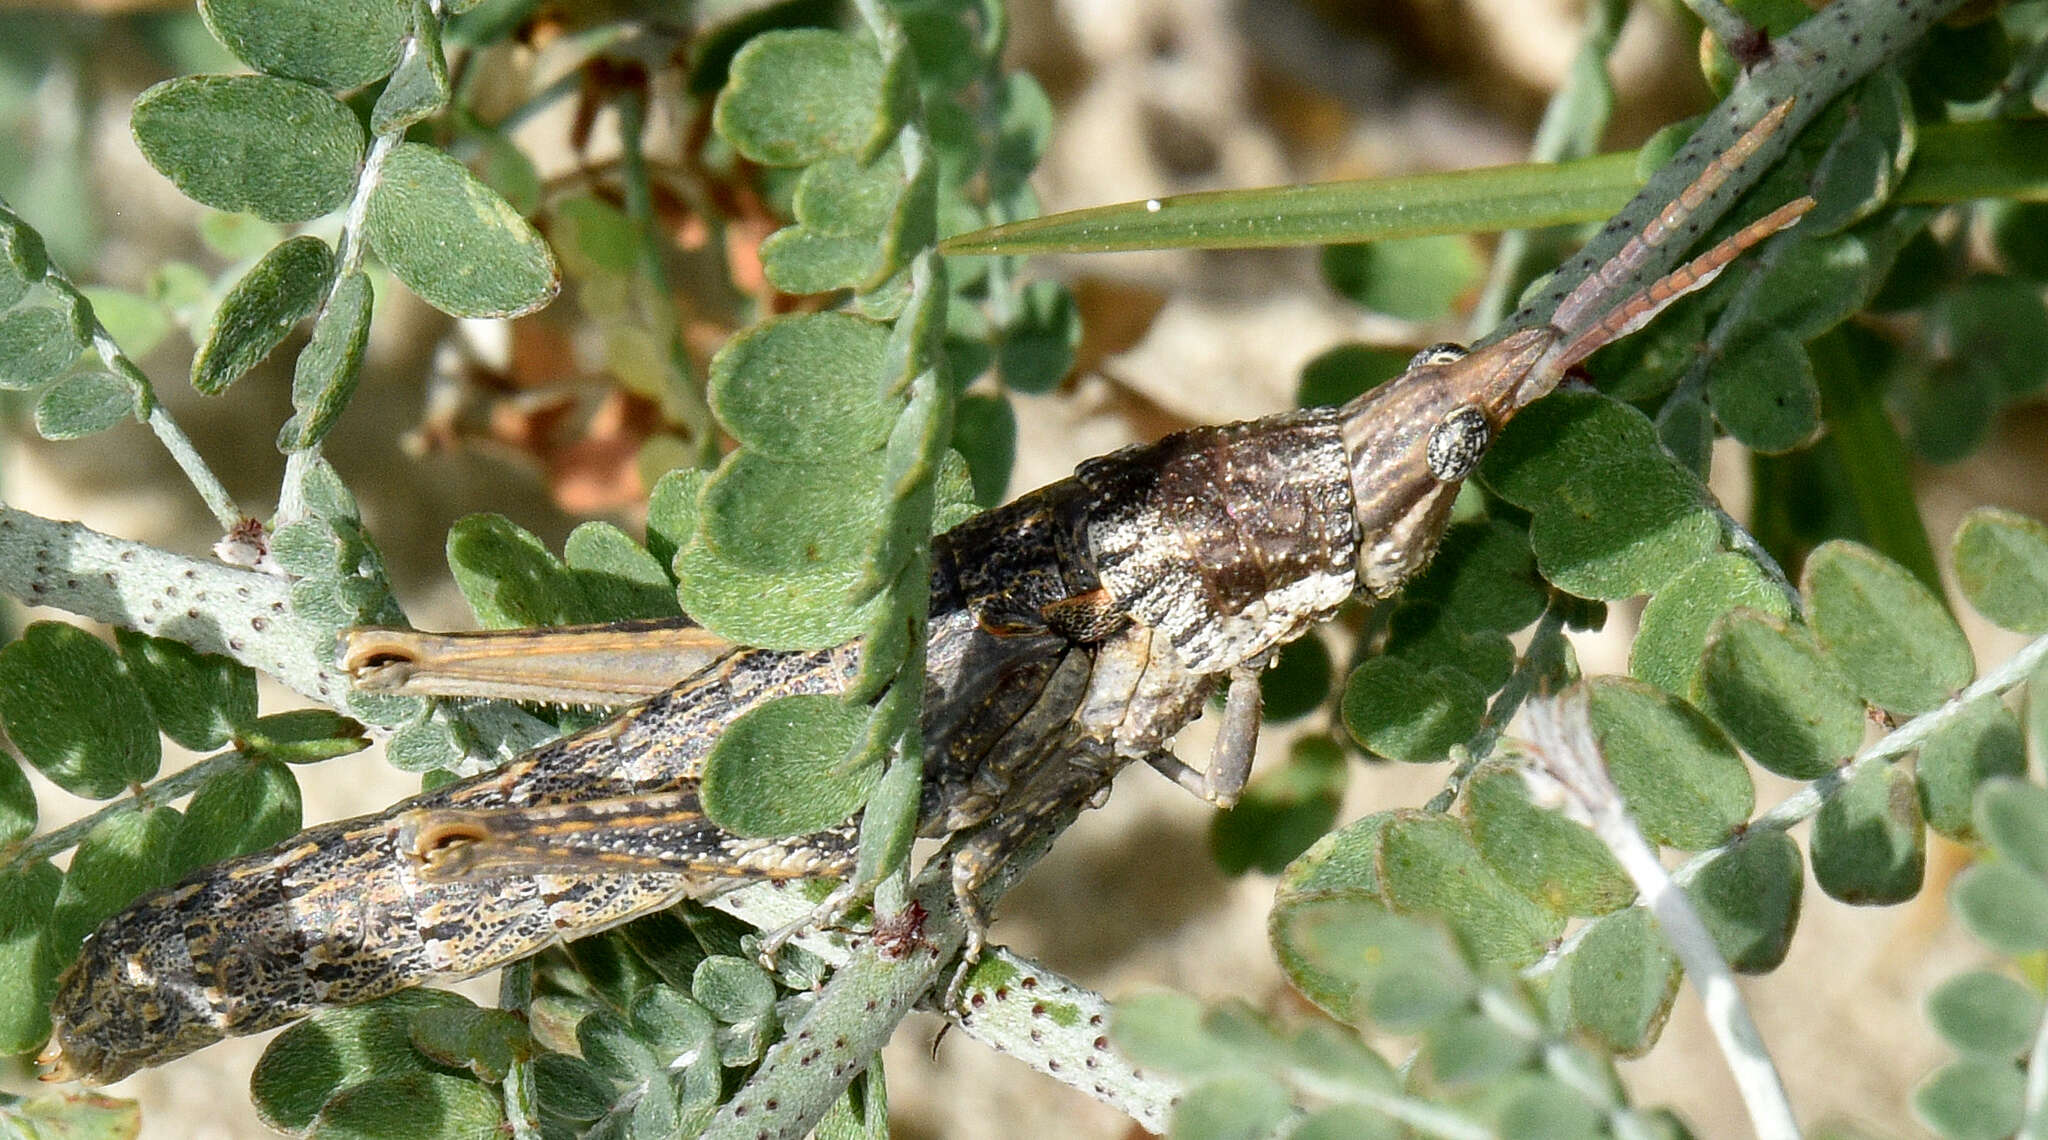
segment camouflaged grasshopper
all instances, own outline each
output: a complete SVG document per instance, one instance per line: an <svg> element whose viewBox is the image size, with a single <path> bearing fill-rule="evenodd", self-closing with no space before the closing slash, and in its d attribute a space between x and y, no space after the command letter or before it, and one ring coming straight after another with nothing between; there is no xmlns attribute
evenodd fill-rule
<svg viewBox="0 0 2048 1140"><path fill-rule="evenodd" d="M1778 105L1557 308L1552 320L1471 351L1445 344L1422 350L1401 376L1345 405L1184 432L1083 463L1072 476L970 520L934 540L921 830L960 837L949 855L972 958L983 945L978 890L1001 863L1054 819L1098 800L1119 768L1141 760L1218 806L1235 803L1245 783L1259 726L1258 674L1278 650L1356 595L1387 598L1432 558L1459 488L1503 425L1597 349L1630 332L1814 205L1805 197L1779 208L1608 311L1594 312L1782 122L1790 103ZM345 660L364 688L639 704L606 723L536 748L500 770L421 794L378 814L317 826L271 850L221 863L143 898L98 928L58 985L48 1078L107 1082L230 1036L275 1027L323 1005L359 1002L423 982L464 978L674 903L752 878L844 877L853 865L857 823L784 839L742 839L705 819L695 791L710 744L742 712L779 695L843 692L859 668L858 643L808 653L732 648L698 629L645 625L463 638L370 629L351 636ZM1200 771L1175 758L1169 745L1220 684L1227 692L1217 746ZM675 660L699 663L678 681Z"/></svg>

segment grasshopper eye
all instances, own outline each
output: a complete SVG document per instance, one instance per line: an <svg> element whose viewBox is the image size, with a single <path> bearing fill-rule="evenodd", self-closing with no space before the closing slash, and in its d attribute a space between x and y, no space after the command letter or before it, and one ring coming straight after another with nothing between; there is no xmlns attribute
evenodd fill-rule
<svg viewBox="0 0 2048 1140"><path fill-rule="evenodd" d="M1426 461L1433 476L1441 482L1449 483L1463 480L1477 464L1491 441L1492 429L1483 411L1471 405L1462 405L1449 412L1432 431L1426 445Z"/></svg>
<svg viewBox="0 0 2048 1140"><path fill-rule="evenodd" d="M1439 342L1428 346L1417 352L1410 360L1408 368L1412 369L1427 365L1440 365L1452 363L1466 356L1468 351L1464 346L1449 342Z"/></svg>

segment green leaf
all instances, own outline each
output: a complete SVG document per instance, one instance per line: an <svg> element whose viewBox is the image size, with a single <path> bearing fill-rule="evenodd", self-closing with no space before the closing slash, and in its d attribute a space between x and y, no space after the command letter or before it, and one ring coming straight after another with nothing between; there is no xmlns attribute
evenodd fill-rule
<svg viewBox="0 0 2048 1140"><path fill-rule="evenodd" d="M1935 1071L1913 1093L1913 1108L1922 1121L1946 1140L2001 1140L2014 1134L2023 1121L2024 1077L2012 1062L1963 1057Z"/></svg>
<svg viewBox="0 0 2048 1140"><path fill-rule="evenodd" d="M870 488L880 490L882 457L874 453L842 457L835 461L784 462L745 449L728 456L706 483L701 502L706 515L699 539L727 561L769 573L802 575L837 566L851 567L862 562L881 518L882 503Z"/></svg>
<svg viewBox="0 0 2048 1140"><path fill-rule="evenodd" d="M1815 634L1866 701L1900 715L1914 715L1934 709L1973 678L1976 665L1967 640L1937 596L1902 567L1869 549L1835 540L1814 550L1805 564L1801 585Z"/></svg>
<svg viewBox="0 0 2048 1140"><path fill-rule="evenodd" d="M879 265L879 248L873 235L839 236L819 233L794 225L778 231L762 242L759 251L767 281L779 291L796 295L806 295L855 288L872 279Z"/></svg>
<svg viewBox="0 0 2048 1140"><path fill-rule="evenodd" d="M62 312L49 308L27 308L0 315L0 390L28 390L39 386L57 376L74 363L86 346L73 330L71 323Z"/></svg>
<svg viewBox="0 0 2048 1140"><path fill-rule="evenodd" d="M37 433L45 439L56 441L79 439L106 430L138 414L139 392L129 380L107 372L89 371L65 378L42 393L35 406L34 421Z"/></svg>
<svg viewBox="0 0 2048 1140"><path fill-rule="evenodd" d="M2027 768L2024 740L2018 719L1996 695L1988 695L1971 703L1924 742L1914 767L1927 826L1953 839L1967 843L1978 839L1971 807L1980 787L1998 777L2024 778Z"/></svg>
<svg viewBox="0 0 2048 1140"><path fill-rule="evenodd" d="M1034 281L1024 287L1018 297L1016 317L1006 328L996 352L997 376L1006 387L1029 394L1044 394L1055 390L1073 368L1082 333L1079 311L1072 293L1063 284L1053 281Z"/></svg>
<svg viewBox="0 0 2048 1140"><path fill-rule="evenodd" d="M369 202L365 231L376 254L411 290L437 309L456 317L516 317L537 310L553 299L559 287L557 265L549 246L523 217L455 160L432 148L403 142L389 153Z"/></svg>
<svg viewBox="0 0 2048 1140"><path fill-rule="evenodd" d="M41 236L16 215L0 204L0 309L11 308L23 298L31 286L43 280L47 269L47 256Z"/></svg>
<svg viewBox="0 0 2048 1140"><path fill-rule="evenodd" d="M1524 628L1540 618L1548 599L1548 587L1538 575L1526 532L1498 518L1453 524L1446 533L1428 569L1403 589L1403 597L1409 601L1434 600L1465 630L1511 633Z"/></svg>
<svg viewBox="0 0 2048 1140"><path fill-rule="evenodd" d="M353 89L386 76L398 62L401 41L408 30L410 7L399 0L201 0L200 11L210 31L241 60L258 70L303 80L337 90Z"/></svg>
<svg viewBox="0 0 2048 1140"><path fill-rule="evenodd" d="M1511 676L1515 661L1514 648L1504 633L1491 631L1472 635L1433 601L1405 601L1397 608L1388 623L1388 635L1384 651L1385 656L1398 659L1419 671L1441 666L1470 676L1484 693L1496 690Z"/></svg>
<svg viewBox="0 0 2048 1140"><path fill-rule="evenodd" d="M263 1122L279 1132L304 1133L331 1098L348 1087L361 1087L373 1081L422 1071L425 1061L410 1045L411 1027L416 1013L429 1009L471 1007L472 1003L457 995L433 989L411 989L357 1006L324 1008L285 1030L269 1043L250 1078L250 1097Z"/></svg>
<svg viewBox="0 0 2048 1140"><path fill-rule="evenodd" d="M253 758L273 759L288 764L309 763L354 753L368 747L370 743L362 724L326 709L300 709L258 718L241 733L240 749Z"/></svg>
<svg viewBox="0 0 2048 1140"><path fill-rule="evenodd" d="M702 796L706 813L723 828L743 836L797 836L844 822L867 796L881 772L874 765L843 772L843 762L859 739L866 715L828 695L788 696L750 709L734 721L719 737L705 763Z"/></svg>
<svg viewBox="0 0 2048 1140"><path fill-rule="evenodd" d="M1589 830L1530 802L1525 781L1514 767L1497 761L1480 766L1467 781L1460 803L1481 857L1515 889L1560 914L1587 916L1605 914L1625 905L1636 895L1634 886L1603 845Z"/></svg>
<svg viewBox="0 0 2048 1140"><path fill-rule="evenodd" d="M1474 957L1484 962L1525 965L1536 960L1563 931L1563 919L1517 892L1481 856L1462 820L1421 812L1397 812L1380 837L1379 870L1385 896L1395 911L1440 916Z"/></svg>
<svg viewBox="0 0 2048 1140"><path fill-rule="evenodd" d="M616 1095L614 1084L594 1066L580 1057L550 1052L535 1058L532 1069L536 1100L549 1115L570 1121L585 1124L596 1121L611 1105Z"/></svg>
<svg viewBox="0 0 2048 1140"><path fill-rule="evenodd" d="M1991 201L1980 204L1991 243L2004 267L2012 273L2033 281L2048 280L2048 202Z"/></svg>
<svg viewBox="0 0 2048 1140"><path fill-rule="evenodd" d="M1820 394L1811 361L1798 334L1774 327L1743 339L1721 355L1708 375L1707 394L1717 419L1730 436L1755 451L1776 454L1798 449L1814 438L1820 429Z"/></svg>
<svg viewBox="0 0 2048 1140"><path fill-rule="evenodd" d="M217 772L198 788L188 805L174 846L170 864L181 873L185 870L270 847L296 834L302 827L300 790L289 769L277 761L256 761Z"/></svg>
<svg viewBox="0 0 2048 1140"><path fill-rule="evenodd" d="M310 220L342 207L352 194L365 151L364 129L349 108L318 88L284 78L253 76L186 76L159 83L137 98L130 124L137 144L150 163L193 200L229 213L253 213L266 220L286 223ZM264 12L291 5L264 2ZM320 4L325 16L340 5Z"/></svg>
<svg viewBox="0 0 2048 1140"><path fill-rule="evenodd" d="M880 230L891 222L905 188L906 172L899 147L893 146L874 161L866 164L853 155L837 155L823 159L807 167L798 182L792 203L795 219L805 228L830 237L862 237L873 246Z"/></svg>
<svg viewBox="0 0 2048 1140"><path fill-rule="evenodd" d="M200 653L183 643L117 628L114 641L128 673L138 682L163 733L186 748L200 752L220 748L237 732L257 720L257 683L253 670L226 657Z"/></svg>
<svg viewBox="0 0 2048 1140"><path fill-rule="evenodd" d="M1317 635L1312 633L1284 646L1270 667L1259 675L1264 724L1284 723L1310 714L1323 706L1330 694L1333 666L1327 644Z"/></svg>
<svg viewBox="0 0 2048 1140"><path fill-rule="evenodd" d="M1142 992L1116 1001L1110 1019L1109 1034L1124 1055L1137 1064L1191 1078L1231 1071L1242 1064L1233 1047L1203 1031L1204 1008L1196 998L1176 991Z"/></svg>
<svg viewBox="0 0 2048 1140"><path fill-rule="evenodd" d="M2002 780L1987 785L1979 794L1976 806L1976 824L1984 839L2004 857L2037 876L2048 876L2048 790L2019 780Z"/></svg>
<svg viewBox="0 0 2048 1140"><path fill-rule="evenodd" d="M1375 657L1361 664L1348 679L1342 700L1342 716L1347 729L1357 741L1380 756L1412 763L1431 763L1445 759L1450 748L1468 739L1479 728L1485 712L1486 694L1478 682L1466 673L1439 665L1421 672L1399 658Z"/></svg>
<svg viewBox="0 0 2048 1140"><path fill-rule="evenodd" d="M379 135L396 133L440 111L448 102L450 91L447 65L441 49L440 22L433 9L421 0L412 2L412 37L405 47L395 69L372 109L370 117L371 130Z"/></svg>
<svg viewBox="0 0 2048 1140"><path fill-rule="evenodd" d="M38 622L25 629L19 639L0 649L0 719L21 755L60 788L88 799L108 799L154 777L161 759L161 744L143 691L105 643L76 627L54 622Z"/></svg>
<svg viewBox="0 0 2048 1140"><path fill-rule="evenodd" d="M953 448L967 460L972 479L974 504L983 509L991 508L1004 501L1015 463L1017 427L1015 412L1006 394L971 393L958 397L955 405Z"/></svg>
<svg viewBox="0 0 2048 1140"><path fill-rule="evenodd" d="M1696 480L1662 455L1633 456L1582 472L1534 507L1530 543L1545 578L1560 588L1583 597L1610 600L1655 592L1676 575L1711 556L1718 546L1721 527Z"/></svg>
<svg viewBox="0 0 2048 1140"><path fill-rule="evenodd" d="M1347 779L1344 755L1335 741L1326 736L1306 736L1294 742L1285 765L1263 766L1247 787L1235 808L1212 816L1209 839L1211 851L1223 873L1236 876L1255 868L1267 874L1278 873L1334 825Z"/></svg>
<svg viewBox="0 0 2048 1140"><path fill-rule="evenodd" d="M503 629L576 624L605 620L610 616L592 611L574 574L534 536L498 514L478 514L461 519L448 531L447 558L458 587L485 628Z"/></svg>
<svg viewBox="0 0 2048 1140"><path fill-rule="evenodd" d="M1403 373L1411 360L1411 353L1352 342L1338 344L1313 358L1304 366L1297 386L1295 403L1297 407L1335 406L1342 404Z"/></svg>
<svg viewBox="0 0 2048 1140"><path fill-rule="evenodd" d="M718 132L749 160L772 166L799 166L837 154L851 154L870 138L881 112L882 61L872 45L844 34L817 29L771 31L755 37L733 57L727 85L716 101L713 121Z"/></svg>
<svg viewBox="0 0 2048 1140"><path fill-rule="evenodd" d="M1978 612L2002 628L2030 634L2048 633L2048 527L2034 519L1989 507L1980 507L1967 514L1955 534L1952 550L1956 576L1965 597Z"/></svg>
<svg viewBox="0 0 2048 1140"><path fill-rule="evenodd" d="M502 1110L495 1092L473 1080L435 1073L415 1072L346 1086L322 1106L309 1135L315 1140L398 1140L428 1135L439 1140L495 1140L504 1134Z"/></svg>
<svg viewBox="0 0 2048 1140"><path fill-rule="evenodd" d="M2037 285L2011 277L1979 275L1939 295L1929 315L1929 326L1922 334L1945 349L1945 358L1959 370L1963 385L1988 391L2000 402L2037 393L2048 383L2048 359L2037 348L2048 341L2048 312Z"/></svg>
<svg viewBox="0 0 2048 1140"><path fill-rule="evenodd" d="M1643 683L1617 677L1596 678L1590 685L1590 718L1610 772L1642 832L1654 842L1684 850L1704 850L1722 842L1747 822L1754 807L1754 787L1747 769L1726 737L1707 718L1691 706Z"/></svg>
<svg viewBox="0 0 2048 1140"><path fill-rule="evenodd" d="M1647 910L1630 907L1591 925L1564 964L1572 1022L1603 1047L1623 1057L1641 1056L1656 1042L1677 996L1682 969L1667 947Z"/></svg>
<svg viewBox="0 0 2048 1140"><path fill-rule="evenodd" d="M1743 606L1782 619L1790 617L1791 600L1748 556L1726 552L1699 563L1667 582L1646 604L1630 655L1630 673L1680 698L1695 698L1703 666L1702 657L1715 622L1723 615Z"/></svg>
<svg viewBox="0 0 2048 1140"><path fill-rule="evenodd" d="M1359 1024L1369 1022L1392 1033L1414 1032L1468 1006L1477 986L1471 970L1445 930L1432 922L1389 912L1382 904L1361 898L1321 897L1295 901L1276 907L1270 926L1272 939L1299 988L1304 975L1317 981L1302 992L1341 1019Z"/></svg>
<svg viewBox="0 0 2048 1140"><path fill-rule="evenodd" d="M1804 882L1798 846L1780 830L1752 833L1716 854L1685 889L1733 971L1745 973L1767 973L1783 962L1797 921Z"/></svg>
<svg viewBox="0 0 2048 1140"><path fill-rule="evenodd" d="M1967 1053L2008 1060L2025 1055L2032 1048L2043 1013L2043 996L2024 984L2007 976L1986 971L1969 971L1946 980L1927 997L1927 1016L1934 1029L1953 1046Z"/></svg>
<svg viewBox="0 0 2048 1140"><path fill-rule="evenodd" d="M511 1010L455 1006L421 1010L412 1019L410 1041L416 1051L446 1067L468 1069L477 1079L492 1083L502 1082L516 1059L531 1054L535 1047L523 1016Z"/></svg>
<svg viewBox="0 0 2048 1140"><path fill-rule="evenodd" d="M316 312L333 281L335 266L333 252L321 239L304 235L283 241L247 271L218 306L191 368L193 388L206 395L217 395L259 363L286 338L294 325Z"/></svg>
<svg viewBox="0 0 2048 1140"><path fill-rule="evenodd" d="M91 305L96 318L126 355L137 360L155 350L173 328L173 319L165 304L155 298L129 291L98 287L91 287L80 290Z"/></svg>
<svg viewBox="0 0 2048 1140"><path fill-rule="evenodd" d="M708 384L710 402L721 423L743 445L769 458L795 462L875 451L886 442L903 402L884 394L882 368L888 329L876 323L841 313L813 313L774 319L745 330L726 343L712 362Z"/></svg>
<svg viewBox="0 0 2048 1140"><path fill-rule="evenodd" d="M1420 1055L1429 1078L1437 1086L1452 1089L1481 1087L1523 1067L1532 1057L1536 1043L1508 1029L1486 1014L1474 1011L1449 1017L1425 1032Z"/></svg>
<svg viewBox="0 0 2048 1140"><path fill-rule="evenodd" d="M592 521L578 525L565 540L563 561L578 583L592 613L613 617L656 618L681 616L668 571L654 557L613 524Z"/></svg>
<svg viewBox="0 0 2048 1140"><path fill-rule="evenodd" d="M54 906L48 932L49 946L65 965L75 956L86 935L141 895L174 880L178 873L171 860L182 819L179 812L167 807L154 806L110 815L96 824L76 848Z"/></svg>
<svg viewBox="0 0 2048 1140"><path fill-rule="evenodd" d="M38 816L37 805L34 788L19 763L10 756L0 766L0 847L10 846L34 833Z"/></svg>
<svg viewBox="0 0 2048 1140"><path fill-rule="evenodd" d="M1914 776L1896 765L1867 764L1824 802L1816 818L1809 844L1814 877L1822 889L1837 900L1857 905L1887 905L1912 899L1919 891L1925 870L1926 843L1925 826Z"/></svg>
<svg viewBox="0 0 2048 1140"><path fill-rule="evenodd" d="M2038 876L2010 863L1988 863L1970 867L1952 884L1949 901L1969 932L1998 952L2016 956L2048 949L2048 885Z"/></svg>
<svg viewBox="0 0 2048 1140"><path fill-rule="evenodd" d="M0 869L0 1050L14 1056L35 1049L50 1033L49 1005L60 963L47 936L53 906L60 890L62 874L46 860L29 863L13 863Z"/></svg>
<svg viewBox="0 0 2048 1140"><path fill-rule="evenodd" d="M1855 231L1818 237L1817 219L1810 212L1800 223L1797 236L1776 249L1766 266L1759 263L1760 280L1752 292L1757 301L1736 318L1732 352L1715 361L1708 382L1720 410L1718 374L1734 358L1760 353L1749 363L1762 367L1775 358L1793 374L1777 378L1744 364L1738 364L1764 392L1783 392L1811 386L1811 366L1792 357L1800 345L1833 328L1863 306L1875 286L1872 241ZM1755 409L1763 422L1787 422L1787 410ZM1751 340L1777 342L1771 347L1739 343ZM1725 321L1717 332L1731 335ZM1803 386L1795 380L1798 373L1806 374ZM1816 213L1829 207L1816 206Z"/></svg>
<svg viewBox="0 0 2048 1140"><path fill-rule="evenodd" d="M841 561L806 572L775 572L729 559L701 540L690 543L676 558L678 593L685 611L717 634L739 643L774 649L810 649L839 644L865 632L868 624L865 609L848 607L847 599L864 573L860 566Z"/></svg>
<svg viewBox="0 0 2048 1140"><path fill-rule="evenodd" d="M1187 1091L1173 1107L1169 1136L1174 1140L1262 1140L1290 1117L1291 1107L1286 1091L1274 1078L1258 1073L1235 1073L1209 1079Z"/></svg>
<svg viewBox="0 0 2048 1140"><path fill-rule="evenodd" d="M1479 468L1479 476L1488 488L1516 506L1533 512L1558 495L1568 482L1595 468L1658 454L1657 434L1650 420L1634 408L1596 393L1560 391L1522 411L1504 428Z"/></svg>
<svg viewBox="0 0 2048 1140"><path fill-rule="evenodd" d="M344 276L328 296L308 342L297 358L292 387L293 416L281 428L277 442L281 451L299 451L316 445L334 425L356 388L367 342L374 297L368 276L359 272Z"/></svg>
<svg viewBox="0 0 2048 1140"><path fill-rule="evenodd" d="M1739 609L1718 621L1709 637L1700 680L1701 705L1763 768L1794 779L1815 779L1832 770L1858 750L1864 735L1864 712L1854 690L1803 629L1795 629L1782 619Z"/></svg>
<svg viewBox="0 0 2048 1140"><path fill-rule="evenodd" d="M1368 309L1410 321L1437 320L1450 314L1460 297L1477 287L1483 266L1469 236L1447 235L1387 240L1368 244L1329 246L1322 251L1323 277L1334 290Z"/></svg>

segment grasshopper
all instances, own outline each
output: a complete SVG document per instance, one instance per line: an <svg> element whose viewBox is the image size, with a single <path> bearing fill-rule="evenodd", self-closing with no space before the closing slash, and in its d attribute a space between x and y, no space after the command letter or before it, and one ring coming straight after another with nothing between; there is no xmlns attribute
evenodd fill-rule
<svg viewBox="0 0 2048 1140"><path fill-rule="evenodd" d="M1186 431L1082 463L1072 476L967 521L935 539L924 726L928 755L920 817L924 834L952 837L952 887L966 919L968 960L984 946L979 890L998 867L1053 820L1098 801L1119 769L1141 760L1214 805L1234 804L1245 784L1259 727L1258 675L1276 652L1357 595L1386 599L1428 563L1446 527L1454 498L1502 426L1596 350L1629 333L1814 205L1804 197L1777 209L1609 310L1595 312L1785 120L1783 102L1703 171L1690 188L1559 305L1551 321L1472 350L1441 344L1421 351L1402 375L1347 404ZM363 687L469 695L501 692L508 657L521 667L509 696L635 705L611 721L541 746L498 770L428 792L377 814L316 826L271 850L224 862L146 896L99 927L57 986L47 1078L107 1082L222 1039L287 1023L322 1005L359 1002L423 982L467 977L745 879L844 877L853 869L857 821L793 838L740 838L710 823L696 797L704 759L717 735L745 710L782 695L844 692L859 670L859 643L805 653L732 648L703 631L659 624L466 638L369 629L350 635L344 659ZM1170 743L1220 685L1226 692L1214 753L1199 770L1174 756ZM697 663L673 685L675 659Z"/></svg>

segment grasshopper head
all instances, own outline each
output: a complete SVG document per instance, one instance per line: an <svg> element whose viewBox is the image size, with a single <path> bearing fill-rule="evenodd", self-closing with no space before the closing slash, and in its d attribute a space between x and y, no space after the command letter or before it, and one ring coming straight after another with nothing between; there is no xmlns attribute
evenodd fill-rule
<svg viewBox="0 0 2048 1140"><path fill-rule="evenodd" d="M1505 423L1519 410L1554 387L1556 376L1546 357L1559 340L1555 330L1547 327L1521 331L1470 353L1456 345L1437 345L1418 353L1404 373L1343 407L1342 437L1349 459L1355 507L1361 535L1357 566L1359 586L1372 597L1387 597L1427 563L1443 534L1456 493Z"/></svg>

